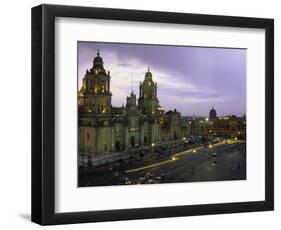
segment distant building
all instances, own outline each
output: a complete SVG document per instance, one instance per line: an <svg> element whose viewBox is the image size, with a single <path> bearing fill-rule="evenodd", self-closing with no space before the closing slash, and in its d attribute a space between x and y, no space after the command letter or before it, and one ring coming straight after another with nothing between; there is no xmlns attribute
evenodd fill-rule
<svg viewBox="0 0 281 230"><path fill-rule="evenodd" d="M157 95L157 83L153 81L152 75L149 68L144 77L144 81L139 84L139 99L133 91L127 98L126 106L118 107L112 106L111 101L112 94L110 90L110 81L111 77L110 72L105 70L103 64L103 60L98 50L97 56L94 59L92 68L85 73L79 95L78 103L79 109L79 152L86 152L94 155L113 152L120 152L132 148L136 148L144 146L151 146L164 140L170 140L182 138L181 125L181 114L175 110L166 112L160 105Z"/></svg>
<svg viewBox="0 0 281 230"><path fill-rule="evenodd" d="M217 119L214 123L213 127L213 131L216 135L228 137L239 137L243 139L247 138L246 137L246 116L240 117L238 117L234 115L230 116L229 116L217 118Z"/></svg>
<svg viewBox="0 0 281 230"><path fill-rule="evenodd" d="M238 137L242 139L246 139L246 116L238 117L234 115L228 116L224 116L222 117L218 116L216 111L213 106L209 114L209 118L201 117L189 117L183 118L184 122L184 126L186 126L187 131L188 135L210 136L233 137Z"/></svg>
<svg viewBox="0 0 281 230"><path fill-rule="evenodd" d="M171 140L178 139L185 135L183 132L181 122L181 114L176 110L172 111L170 110L163 115L160 118L161 131L162 141L166 141ZM163 119L163 122L161 122L161 119Z"/></svg>
<svg viewBox="0 0 281 230"><path fill-rule="evenodd" d="M209 116L209 121L214 122L216 120L217 116L216 110L214 109L214 105L210 111Z"/></svg>

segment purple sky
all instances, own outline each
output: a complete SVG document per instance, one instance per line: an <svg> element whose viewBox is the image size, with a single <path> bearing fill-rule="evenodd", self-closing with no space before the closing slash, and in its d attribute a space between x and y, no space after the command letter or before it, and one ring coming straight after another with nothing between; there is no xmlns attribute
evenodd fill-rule
<svg viewBox="0 0 281 230"><path fill-rule="evenodd" d="M111 75L111 79L112 105L117 106L125 105L126 97L130 93L132 88L138 96L139 91L138 86L149 66L153 76L153 80L158 83L158 97L161 106L167 110L175 108L184 115L208 116L209 111L213 105L219 116L235 114L240 116L246 113L246 49L240 49L209 48L197 47L175 46L144 45L104 43L90 42L78 42L78 71L79 89L80 89L83 77L87 69L91 69L93 60L96 55L98 48L104 63L104 68L110 71Z"/></svg>

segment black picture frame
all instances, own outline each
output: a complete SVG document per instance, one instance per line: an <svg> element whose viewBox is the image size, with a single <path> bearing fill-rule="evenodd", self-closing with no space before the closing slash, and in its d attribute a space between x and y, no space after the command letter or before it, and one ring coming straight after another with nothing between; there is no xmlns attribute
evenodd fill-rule
<svg viewBox="0 0 281 230"><path fill-rule="evenodd" d="M192 14L118 9L85 7L54 5L42 5L32 8L32 210L32 221L42 225L65 224L91 222L124 220L150 218L156 218L216 214L274 210L274 204L274 20L270 19ZM162 23L203 25L249 28L264 28L266 36L265 41L265 103L265 115L266 119L265 136L265 201L259 201L196 205L130 209L61 213L55 213L55 105L55 43L55 17L63 17L117 20Z"/></svg>

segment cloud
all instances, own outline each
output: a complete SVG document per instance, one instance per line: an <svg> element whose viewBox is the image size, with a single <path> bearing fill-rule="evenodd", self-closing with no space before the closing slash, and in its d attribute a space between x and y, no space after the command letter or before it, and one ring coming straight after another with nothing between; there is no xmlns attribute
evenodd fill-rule
<svg viewBox="0 0 281 230"><path fill-rule="evenodd" d="M118 66L125 67L132 67L130 64L126 63L119 63Z"/></svg>
<svg viewBox="0 0 281 230"><path fill-rule="evenodd" d="M220 102L224 102L225 100L225 98L221 97L206 97L204 98L188 96L187 97L183 97L175 95L171 95L167 96L163 96L163 99L165 99L165 101L169 101L174 104L178 104L176 103L188 105L193 104L207 104Z"/></svg>
<svg viewBox="0 0 281 230"><path fill-rule="evenodd" d="M219 105L221 110L225 113L231 113L242 112L246 110L246 82L245 59L246 51L214 48L183 47L138 45L118 44L88 42L79 44L79 51L78 55L79 59L78 69L79 79L79 87L81 87L83 77L86 70L92 67L93 58L95 57L97 49L100 49L104 64L105 69L110 71L111 76L112 106L120 106L126 102L126 98L133 89L138 97L139 91L139 82L144 80L144 76L149 66L153 76L153 80L158 83L158 97L162 106L168 109L177 108L184 113L192 111L196 113L204 113L213 105Z"/></svg>

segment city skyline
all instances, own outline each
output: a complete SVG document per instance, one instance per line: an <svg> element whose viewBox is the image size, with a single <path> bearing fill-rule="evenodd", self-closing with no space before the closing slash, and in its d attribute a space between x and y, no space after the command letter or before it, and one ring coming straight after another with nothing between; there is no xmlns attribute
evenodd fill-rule
<svg viewBox="0 0 281 230"><path fill-rule="evenodd" d="M234 114L242 117L246 112L246 49L240 49L174 46L146 45L107 43L85 42L78 42L78 86L80 90L83 77L87 69L91 69L93 59L99 49L103 59L105 69L110 71L111 78L112 106L119 106L125 105L126 99L132 89L138 97L138 90L139 82L143 80L144 75L148 68L151 70L154 81L158 83L158 97L161 105L166 111L176 109L184 116L207 116L211 107L214 106L220 116L230 115Z"/></svg>

